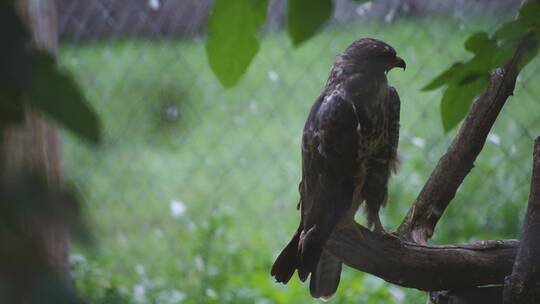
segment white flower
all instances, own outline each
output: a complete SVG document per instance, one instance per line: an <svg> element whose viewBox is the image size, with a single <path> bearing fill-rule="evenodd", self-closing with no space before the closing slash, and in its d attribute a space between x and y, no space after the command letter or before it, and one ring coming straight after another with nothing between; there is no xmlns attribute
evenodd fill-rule
<svg viewBox="0 0 540 304"><path fill-rule="evenodd" d="M209 298L216 299L218 296L215 290L214 290L210 288L209 288L207 289L206 290L206 294Z"/></svg>
<svg viewBox="0 0 540 304"><path fill-rule="evenodd" d="M425 140L423 138L417 137L413 137L411 140L412 144L417 147L420 148L424 148L425 146Z"/></svg>
<svg viewBox="0 0 540 304"><path fill-rule="evenodd" d="M491 133L490 133L487 138L488 141L496 145L500 145L500 137L498 135Z"/></svg>
<svg viewBox="0 0 540 304"><path fill-rule="evenodd" d="M390 287L389 290L393 298L399 303L403 303L403 302L405 298L405 293L401 290L397 288L393 287Z"/></svg>
<svg viewBox="0 0 540 304"><path fill-rule="evenodd" d="M277 82L279 79L279 74L275 71L272 70L268 71L268 78L273 82Z"/></svg>
<svg viewBox="0 0 540 304"><path fill-rule="evenodd" d="M184 293L180 291L176 290L165 290L158 293L157 298L156 298L158 302L156 303L161 303L174 304L182 302L186 297Z"/></svg>
<svg viewBox="0 0 540 304"><path fill-rule="evenodd" d="M133 298L138 302L145 302L146 299L145 296L146 291L144 285L140 284L138 284L133 287Z"/></svg>
<svg viewBox="0 0 540 304"><path fill-rule="evenodd" d="M255 114L258 112L258 106L256 101L254 100L252 100L249 105L249 108L252 113Z"/></svg>
<svg viewBox="0 0 540 304"><path fill-rule="evenodd" d="M69 259L70 263L72 264L85 263L86 261L86 259L84 255L78 254L70 254Z"/></svg>
<svg viewBox="0 0 540 304"><path fill-rule="evenodd" d="M172 290L170 294L169 302L172 303L178 303L184 300L186 296L185 295L185 294L177 290Z"/></svg>
<svg viewBox="0 0 540 304"><path fill-rule="evenodd" d="M362 16L363 16L371 9L372 5L371 1L357 6L356 11L357 15Z"/></svg>
<svg viewBox="0 0 540 304"><path fill-rule="evenodd" d="M205 266L204 263L204 261L202 257L198 255L195 258L195 264L196 268L200 271L203 271Z"/></svg>
<svg viewBox="0 0 540 304"><path fill-rule="evenodd" d="M154 10L158 10L160 6L160 1L158 0L149 0L148 3L149 7Z"/></svg>
<svg viewBox="0 0 540 304"><path fill-rule="evenodd" d="M187 209L184 203L180 201L172 200L170 203L170 211L173 218L179 218L183 216L185 214Z"/></svg>

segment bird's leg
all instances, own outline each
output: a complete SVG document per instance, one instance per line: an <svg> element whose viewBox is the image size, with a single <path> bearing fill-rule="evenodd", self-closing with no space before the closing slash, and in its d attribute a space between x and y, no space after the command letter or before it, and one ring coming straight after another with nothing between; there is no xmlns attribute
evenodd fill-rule
<svg viewBox="0 0 540 304"><path fill-rule="evenodd" d="M374 231L377 235L381 236L385 234L386 232L383 227L379 217L378 214L377 214L374 219L374 223L373 221L374 227Z"/></svg>
<svg viewBox="0 0 540 304"><path fill-rule="evenodd" d="M374 230L377 235L381 237L393 239L399 239L399 234L396 232L389 232L385 231L382 225L379 215L377 214L374 219L374 223L373 221L374 226Z"/></svg>
<svg viewBox="0 0 540 304"><path fill-rule="evenodd" d="M342 219L338 224L336 228L340 227L341 228L355 227L354 228L355 233L357 233L359 237L363 239L365 237L362 233L362 229L363 227L354 220L354 212L355 211L351 212L351 209Z"/></svg>

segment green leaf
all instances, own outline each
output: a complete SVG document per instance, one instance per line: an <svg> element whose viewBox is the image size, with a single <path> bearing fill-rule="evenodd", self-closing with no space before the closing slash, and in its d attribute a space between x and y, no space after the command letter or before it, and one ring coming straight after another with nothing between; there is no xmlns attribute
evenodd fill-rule
<svg viewBox="0 0 540 304"><path fill-rule="evenodd" d="M465 49L474 54L472 58L465 62L458 62L437 76L421 90L427 91L446 85L447 88L441 101L441 113L444 130L447 132L456 126L464 117L474 97L478 95L486 86L488 71L503 64L512 58L518 45L526 35L530 35L533 43L521 61L519 66L520 70L538 54L538 40L540 40L540 1L529 0L520 10L519 19L501 25L491 38L486 32L475 33L468 37L464 45Z"/></svg>
<svg viewBox="0 0 540 304"><path fill-rule="evenodd" d="M537 1L529 0L520 8L519 13L519 19L523 20L524 23L529 27L538 30L540 29L540 3Z"/></svg>
<svg viewBox="0 0 540 304"><path fill-rule="evenodd" d="M460 74L462 73L464 64L461 62L455 62L451 67L444 71L433 79L433 80L421 89L421 90L426 91L433 90L442 86L450 82L455 76Z"/></svg>
<svg viewBox="0 0 540 304"><path fill-rule="evenodd" d="M492 47L496 46L495 40L489 38L487 32L478 32L470 35L464 44L465 49L475 54L478 54L488 52Z"/></svg>
<svg viewBox="0 0 540 304"><path fill-rule="evenodd" d="M226 87L231 87L235 85L245 73L249 65L259 50L259 41L257 37L257 30L264 24L266 17L266 12L268 4L268 0L216 0L207 22L208 34L208 38L206 46L206 50L210 67L222 84Z"/></svg>
<svg viewBox="0 0 540 304"><path fill-rule="evenodd" d="M294 46L298 46L309 39L330 19L333 9L333 0L288 0L287 20L288 26L288 32Z"/></svg>
<svg viewBox="0 0 540 304"><path fill-rule="evenodd" d="M479 77L463 85L452 85L447 88L443 96L440 107L443 126L445 132L452 130L465 116L474 98L480 94L487 84L487 76L485 77Z"/></svg>
<svg viewBox="0 0 540 304"><path fill-rule="evenodd" d="M470 35L464 44L465 49L475 54L475 56L466 62L455 62L451 67L444 71L436 77L421 90L426 91L433 90L445 85L457 84L461 85L465 84L483 75L487 75L487 72L492 68L504 62L503 60L508 59L507 52L497 53L498 49L496 40L490 38L486 32L480 32Z"/></svg>
<svg viewBox="0 0 540 304"><path fill-rule="evenodd" d="M99 119L94 111L90 106L73 79L58 70L53 58L49 55L44 53L37 53L33 58L33 64L32 68L33 72L32 79L28 89L30 101L46 114L50 116L69 130L81 137L94 143L99 143L101 135Z"/></svg>
<svg viewBox="0 0 540 304"><path fill-rule="evenodd" d="M539 51L540 38L537 34L536 38L535 36L530 36L531 41L529 46L528 48L521 59L518 65L518 70L521 70L520 71L537 56Z"/></svg>
<svg viewBox="0 0 540 304"><path fill-rule="evenodd" d="M516 41L520 39L527 34L527 27L525 23L521 19L517 19L504 24L495 32L494 36L497 40L504 41Z"/></svg>

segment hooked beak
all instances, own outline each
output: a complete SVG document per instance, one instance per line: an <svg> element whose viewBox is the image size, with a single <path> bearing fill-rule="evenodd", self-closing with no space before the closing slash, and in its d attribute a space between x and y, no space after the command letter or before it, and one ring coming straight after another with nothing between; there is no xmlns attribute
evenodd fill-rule
<svg viewBox="0 0 540 304"><path fill-rule="evenodd" d="M404 60L400 57L396 55L395 60L394 58L394 62L392 66L393 67L398 67L403 69L404 71L406 68L406 64Z"/></svg>

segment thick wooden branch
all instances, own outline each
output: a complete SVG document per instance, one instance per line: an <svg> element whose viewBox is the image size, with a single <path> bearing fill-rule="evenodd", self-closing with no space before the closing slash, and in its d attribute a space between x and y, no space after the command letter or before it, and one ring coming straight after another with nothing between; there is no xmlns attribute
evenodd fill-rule
<svg viewBox="0 0 540 304"><path fill-rule="evenodd" d="M455 304L502 304L502 286L475 288L449 291L429 292L429 304L446 304L450 303Z"/></svg>
<svg viewBox="0 0 540 304"><path fill-rule="evenodd" d="M425 244L432 235L436 225L464 179L474 166L474 162L481 151L488 135L497 117L508 98L513 92L518 72L518 64L528 48L529 39L524 39L516 51L512 59L502 67L491 71L489 83L485 91L473 104L459 131L449 147L446 153L439 161L399 228L398 232L403 238L414 241L420 244Z"/></svg>
<svg viewBox="0 0 540 304"><path fill-rule="evenodd" d="M534 286L539 282L540 266L540 136L535 141L533 156L533 168L527 212L523 227L523 234L521 243L514 263L512 272L507 281L504 288L504 304L531 304L540 302L540 296L534 293Z"/></svg>
<svg viewBox="0 0 540 304"><path fill-rule="evenodd" d="M396 285L428 291L450 290L468 288L490 284L503 284L505 277L510 274L519 243L515 240L491 241L484 241L458 246L430 246L407 242L394 238L381 238L364 227L358 226L337 227L325 245L325 249L340 259L347 265L360 271L369 273Z"/></svg>
<svg viewBox="0 0 540 304"><path fill-rule="evenodd" d="M448 291L430 292L429 295L429 303L432 304L503 304L503 285L494 286L474 288L459 290ZM540 286L536 285L534 289L534 294L538 297L540 297Z"/></svg>

